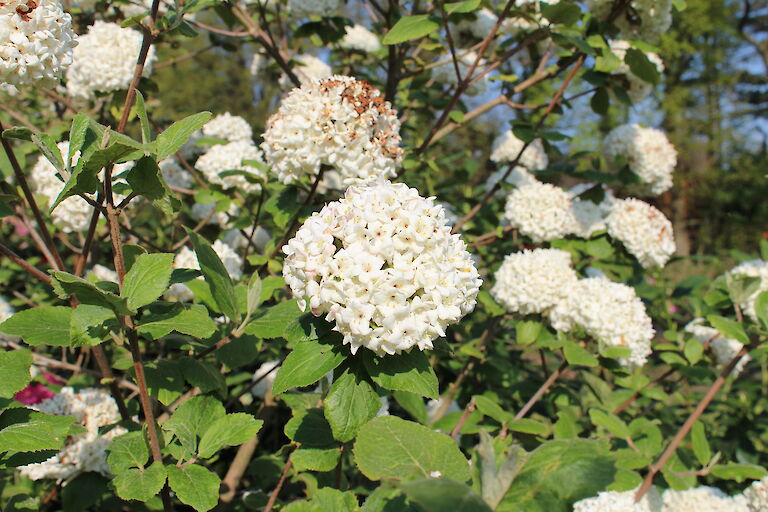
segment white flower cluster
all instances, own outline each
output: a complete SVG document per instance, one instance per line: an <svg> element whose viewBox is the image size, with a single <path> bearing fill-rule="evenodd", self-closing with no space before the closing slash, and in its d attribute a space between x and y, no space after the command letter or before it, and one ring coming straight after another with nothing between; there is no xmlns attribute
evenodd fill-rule
<svg viewBox="0 0 768 512"><path fill-rule="evenodd" d="M677 491L670 489L666 490L662 495L663 501L663 512L750 512L746 499L743 495L729 496L719 489L714 487L702 486L682 491Z"/></svg>
<svg viewBox="0 0 768 512"><path fill-rule="evenodd" d="M458 83L458 78L456 72L456 67L450 54L448 55L438 56L435 61L437 65L431 69L431 75L436 82L450 85L452 87L456 87ZM471 50L456 49L456 56L459 72L464 80L477 57L477 53ZM487 75L468 86L466 94L471 96L483 94L487 90L488 84ZM473 78L482 70L485 62L482 58L473 72Z"/></svg>
<svg viewBox="0 0 768 512"><path fill-rule="evenodd" d="M668 30L672 22L671 10L672 6L672 0L632 0L624 11L614 20L614 24L618 27L625 38L654 42L664 33ZM590 9L597 18L607 19L615 5L614 0L589 0L588 5Z"/></svg>
<svg viewBox="0 0 768 512"><path fill-rule="evenodd" d="M483 40L488 36L499 19L489 8L483 8L473 12L474 19L463 19L455 24L455 28L452 28L452 32L467 33L478 39Z"/></svg>
<svg viewBox="0 0 768 512"><path fill-rule="evenodd" d="M617 170L612 164L618 156L625 159L631 171L642 179L643 183L635 187L637 192L657 196L671 188L673 184L672 176L677 162L677 152L663 131L652 128L643 127L638 124L625 124L614 129L606 137L603 144L603 152L609 163L609 169Z"/></svg>
<svg viewBox="0 0 768 512"><path fill-rule="evenodd" d="M195 164L195 168L202 172L210 183L219 185L226 189L239 187L246 192L257 192L261 190L261 184L257 182L252 182L247 179L246 175L256 180L266 180L266 175L261 169L242 163L247 160L263 162L261 151L251 140L239 140L231 143L211 145L208 151L198 158ZM222 176L225 171L239 171L245 174L234 174Z"/></svg>
<svg viewBox="0 0 768 512"><path fill-rule="evenodd" d="M637 104L650 95L653 90L653 85L631 72L629 65L625 63L624 59L627 52L631 47L627 41L623 40L615 40L610 42L610 50L622 63L610 73L614 75L624 75L627 81L629 87L626 91L633 104ZM644 52L645 55L654 66L659 74L663 73L665 68L662 60L656 53L650 52Z"/></svg>
<svg viewBox="0 0 768 512"><path fill-rule="evenodd" d="M71 28L71 16L64 12L59 2L55 0L7 0L0 5L0 81L11 86L34 86L53 87L72 63L76 35Z"/></svg>
<svg viewBox="0 0 768 512"><path fill-rule="evenodd" d="M245 248L248 244L248 238L242 234L240 230L236 229L229 229L224 235L222 239L224 243L234 248ZM271 234L259 225L253 233L252 239L251 239L257 251L262 252L271 239ZM250 233L250 229L246 232Z"/></svg>
<svg viewBox="0 0 768 512"><path fill-rule="evenodd" d="M334 76L327 79L314 81L292 91L282 101L278 112L268 119L261 146L267 162L280 181L288 184L306 175L313 176L318 174L323 164L339 171L344 185L360 184L378 179L393 177L401 164L403 151L400 147L400 123L389 102L385 101L378 90L366 82L343 76Z"/></svg>
<svg viewBox="0 0 768 512"><path fill-rule="evenodd" d="M233 248L220 240L216 240L212 245L213 250L221 260L229 275L235 281L239 280L242 276L242 259ZM174 259L174 268L177 269L183 268L200 270L200 266L195 252L189 248L185 246L177 254ZM190 288L182 283L174 283L169 288L164 295L165 300L183 302L193 301L194 295Z"/></svg>
<svg viewBox="0 0 768 512"><path fill-rule="evenodd" d="M515 189L508 197L504 215L508 222L522 234L530 238L534 243L538 243L564 237L574 232L576 223L572 208L572 200L569 194L562 189L553 185L534 181L534 182Z"/></svg>
<svg viewBox="0 0 768 512"><path fill-rule="evenodd" d="M331 67L319 58L309 54L305 54L294 57L293 60L296 64L292 69L302 86L309 84L317 80L329 78L333 75ZM282 74L279 79L279 84L282 89L290 89L294 87L293 83L286 74Z"/></svg>
<svg viewBox="0 0 768 512"><path fill-rule="evenodd" d="M630 349L630 356L619 358L619 363L630 368L644 365L648 356L651 352L651 343L654 333L651 319L646 312L643 302L636 294L634 288L599 277L579 280L565 290L565 297L550 310L551 325L558 331L568 332L575 327L581 327L586 333L597 341L601 349L612 347L625 347Z"/></svg>
<svg viewBox="0 0 768 512"><path fill-rule="evenodd" d="M662 498L658 491L655 487L651 487L639 502L635 503L635 497L636 489L622 492L612 491L601 492L595 497L584 499L574 503L573 512L662 512Z"/></svg>
<svg viewBox="0 0 768 512"><path fill-rule="evenodd" d="M252 395L263 398L270 392L273 386L277 373L276 367L280 365L280 360L275 360L264 363L257 369L252 378L252 381L260 381L253 386L251 391Z"/></svg>
<svg viewBox="0 0 768 512"><path fill-rule="evenodd" d="M229 142L247 141L251 142L253 138L252 128L246 119L227 112L216 116L205 124L201 130L204 137L216 138L223 139Z"/></svg>
<svg viewBox="0 0 768 512"><path fill-rule="evenodd" d="M283 276L303 309L307 298L313 315L327 314L325 319L336 322L335 329L344 335L344 343L350 345L353 353L363 346L380 355L399 353L417 346L420 350L432 349L432 340L445 334L445 328L473 310L481 282L465 244L458 235L451 235L441 207L432 199L419 197L418 191L403 184L382 181L368 186L350 186L342 199L328 204L308 219L283 249L286 255Z"/></svg>
<svg viewBox="0 0 768 512"><path fill-rule="evenodd" d="M740 263L728 272L732 276L743 276L755 278L759 278L760 282L756 289L746 298L745 302L739 304L745 314L751 318L756 323L758 320L755 308L755 301L760 294L768 290L768 262L758 259Z"/></svg>
<svg viewBox="0 0 768 512"><path fill-rule="evenodd" d="M339 43L341 47L347 49L358 50L369 53L379 51L382 47L381 43L376 35L364 26L359 24L345 27L345 35Z"/></svg>
<svg viewBox="0 0 768 512"><path fill-rule="evenodd" d="M205 223L208 225L217 225L222 228L226 228L229 224L232 218L236 217L239 213L239 209L235 203L231 203L227 211L215 211L217 203L214 202L210 203L195 203L192 207L190 212L193 219L198 221L202 221L207 218L210 219Z"/></svg>
<svg viewBox="0 0 768 512"><path fill-rule="evenodd" d="M74 98L80 100L93 100L98 93L106 93L126 89L131 82L142 41L142 34L130 28L123 28L117 24L97 20L89 29L88 33L77 38L78 44L73 53L73 62L67 71L66 76L68 93ZM150 76L155 57L154 47L150 47L144 68L144 76Z"/></svg>
<svg viewBox="0 0 768 512"><path fill-rule="evenodd" d="M523 314L540 313L547 311L563 299L569 287L577 282L578 277L570 265L570 256L568 252L556 249L534 249L511 254L506 256L501 266L495 273L495 283L491 291L494 298L510 312L518 312Z"/></svg>
<svg viewBox="0 0 768 512"><path fill-rule="evenodd" d="M661 212L651 205L634 198L614 200L606 220L609 235L622 242L629 253L636 257L644 268L663 267L667 262L676 249L673 232L672 224Z"/></svg>
<svg viewBox="0 0 768 512"><path fill-rule="evenodd" d="M765 512L768 508L768 477L765 477L754 482L744 491L744 496L747 501L747 504L749 512Z"/></svg>
<svg viewBox="0 0 768 512"><path fill-rule="evenodd" d="M87 230L93 208L86 200L78 196L70 196L58 205L51 214L51 218L56 226L64 232L78 232ZM63 188L65 183L56 176L58 170L41 154L31 169L30 179L34 187L34 193L45 197L47 206L51 206ZM69 141L58 142L57 146L64 160L66 160L69 149ZM132 167L133 163L127 163L114 165L114 176ZM79 158L79 151L72 156L72 166L76 165ZM115 193L115 201L119 202L124 198Z"/></svg>
<svg viewBox="0 0 768 512"><path fill-rule="evenodd" d="M684 327L685 332L692 334L695 339L702 343L709 343L709 347L711 348L716 362L719 367L727 365L738 353L745 345L734 339L725 338L717 329L704 325L704 318L696 318ZM742 371L744 367L751 359L749 355L744 355L734 368L731 375L736 376Z"/></svg>
<svg viewBox="0 0 768 512"><path fill-rule="evenodd" d="M312 16L319 16L323 17L332 16L339 11L342 4L341 0L288 0L288 8L292 17L297 18L304 18Z"/></svg>
<svg viewBox="0 0 768 512"><path fill-rule="evenodd" d="M498 164L512 163L526 144L517 137L512 130L508 130L497 137L492 144L491 160ZM543 145L541 139L536 139L528 145L518 160L517 165L521 166L530 171L539 171L547 168L549 161Z"/></svg>
<svg viewBox="0 0 768 512"><path fill-rule="evenodd" d="M103 435L99 435L99 428L121 421L115 400L107 393L97 388L86 388L76 392L70 387L63 387L58 395L30 407L44 413L60 416L75 416L79 424L86 428L86 432L68 437L61 451L46 461L19 467L21 474L35 480L50 478L61 480L70 479L80 473L89 471L98 472L106 476L110 475L106 457L106 450L113 439L127 432L123 427L115 427Z"/></svg>
<svg viewBox="0 0 768 512"><path fill-rule="evenodd" d="M97 264L92 267L90 271L98 281L102 281L111 282L117 283L119 278L117 272L106 267L100 264Z"/></svg>
<svg viewBox="0 0 768 512"><path fill-rule="evenodd" d="M194 182L193 176L187 170L183 168L175 157L171 156L166 158L159 162L159 166L163 177L169 186L174 187L188 189L191 187Z"/></svg>

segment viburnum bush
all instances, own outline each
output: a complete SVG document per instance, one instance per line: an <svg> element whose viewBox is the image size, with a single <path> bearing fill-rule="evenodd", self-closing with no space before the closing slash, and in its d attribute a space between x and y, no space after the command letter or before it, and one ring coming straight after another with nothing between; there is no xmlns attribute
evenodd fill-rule
<svg viewBox="0 0 768 512"><path fill-rule="evenodd" d="M608 512L768 512L768 433L764 399L768 316L768 262L754 258L713 279L664 271L677 259L673 226L656 197L672 188L678 154L662 130L614 115L641 107L665 72L656 43L685 9L684 1L652 0L402 2L398 0L108 1L9 0L0 6L0 99L3 149L0 202L0 504L3 510L192 510ZM185 96L186 117L168 120L163 106L184 81L213 79L217 71L200 66L194 76L155 82L157 71L212 54L245 68L267 108L257 122ZM572 150L558 122L585 105L604 119L608 134L594 151ZM504 122L488 135L490 110Z"/></svg>

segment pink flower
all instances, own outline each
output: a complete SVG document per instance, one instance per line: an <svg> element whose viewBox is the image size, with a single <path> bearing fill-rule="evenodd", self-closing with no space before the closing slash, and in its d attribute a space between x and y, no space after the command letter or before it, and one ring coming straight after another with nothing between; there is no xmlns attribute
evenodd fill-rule
<svg viewBox="0 0 768 512"><path fill-rule="evenodd" d="M668 307L668 311L671 315L672 314L676 313L677 309L677 306L674 304L669 304Z"/></svg>
<svg viewBox="0 0 768 512"><path fill-rule="evenodd" d="M49 398L53 398L56 395L42 384L37 382L32 382L23 389L15 394L15 400L27 405L35 405Z"/></svg>

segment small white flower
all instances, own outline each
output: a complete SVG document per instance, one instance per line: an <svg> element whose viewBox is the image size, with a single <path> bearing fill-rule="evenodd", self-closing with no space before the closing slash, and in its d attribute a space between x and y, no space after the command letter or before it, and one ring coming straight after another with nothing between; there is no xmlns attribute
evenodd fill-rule
<svg viewBox="0 0 768 512"><path fill-rule="evenodd" d="M378 37L364 26L357 24L357 25L345 27L345 36L339 43L342 48L357 50L369 53L378 51L382 47Z"/></svg>
<svg viewBox="0 0 768 512"><path fill-rule="evenodd" d="M657 196L670 189L673 184L673 174L677 161L677 153L674 147L667 138L664 132L653 128L646 128L636 124L625 124L616 128L609 133L603 144L603 152L609 164L609 171L618 171L613 162L619 157L624 158L632 172L642 179L642 183L638 185L631 185L628 190L643 194Z"/></svg>
<svg viewBox="0 0 768 512"><path fill-rule="evenodd" d="M708 343L714 355L717 365L721 368L730 363L731 360L740 352L744 345L734 339L725 338L717 329L703 325L705 319L701 318L696 318L685 326L684 330L692 334L700 343ZM751 359L749 355L744 355L734 368L731 374L735 377L742 371L744 367Z"/></svg>
<svg viewBox="0 0 768 512"><path fill-rule="evenodd" d="M635 494L637 489L622 492L612 491L599 492L596 497L584 499L574 503L573 512L662 512L662 498L658 491L655 487L651 487L639 502L635 503Z"/></svg>
<svg viewBox="0 0 768 512"><path fill-rule="evenodd" d="M764 477L763 479L755 481L744 491L744 496L747 502L749 512L765 512L768 508L768 477Z"/></svg>
<svg viewBox="0 0 768 512"><path fill-rule="evenodd" d="M530 238L535 244L564 237L577 231L578 227L574 212L572 199L568 193L556 186L535 181L517 188L510 193L506 203L504 216L510 225L518 229L521 234Z"/></svg>
<svg viewBox="0 0 768 512"><path fill-rule="evenodd" d="M234 116L228 112L218 115L209 121L202 127L201 132L204 137L225 139L229 142L236 142L241 141L252 142L253 135L251 126L245 119L239 116Z"/></svg>
<svg viewBox="0 0 768 512"><path fill-rule="evenodd" d="M758 259L741 263L729 271L730 276L742 276L758 278L760 282L755 290L746 299L740 306L746 315L756 323L758 320L755 308L755 302L759 295L768 290L768 262Z"/></svg>
<svg viewBox="0 0 768 512"><path fill-rule="evenodd" d="M247 179L246 175L252 179L262 181L266 179L265 173L261 169L242 163L247 160L263 163L261 151L250 140L240 140L226 144L218 144L210 147L195 163L195 168L201 171L211 183L221 185L224 190L237 187L247 192L257 192L261 190L261 184L252 182ZM227 171L240 171L246 174L221 175Z"/></svg>
<svg viewBox="0 0 768 512"><path fill-rule="evenodd" d="M731 497L715 487L702 486L682 491L677 491L670 489L666 490L663 495L663 512L751 512L747 504L747 500L742 496Z"/></svg>
<svg viewBox="0 0 768 512"><path fill-rule="evenodd" d="M317 80L329 78L333 75L331 67L319 58L309 54L296 56L293 60L297 64L291 69L299 80L301 86L307 85ZM279 79L279 84L282 89L290 89L294 87L293 83L286 74L282 74Z"/></svg>

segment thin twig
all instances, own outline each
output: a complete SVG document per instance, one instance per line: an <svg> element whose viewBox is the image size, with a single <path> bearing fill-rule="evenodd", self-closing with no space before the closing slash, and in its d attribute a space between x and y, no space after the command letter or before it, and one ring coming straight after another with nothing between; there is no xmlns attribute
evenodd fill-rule
<svg viewBox="0 0 768 512"><path fill-rule="evenodd" d="M558 368L558 369L554 371L540 387L536 392L514 417L514 421L524 418L530 410L538 401L543 395L547 393L556 380L568 366L567 360L564 360Z"/></svg>
<svg viewBox="0 0 768 512"><path fill-rule="evenodd" d="M45 283L50 285L51 281L50 277L29 263L9 248L2 244L0 244L0 254L6 257L13 262L20 266L28 273L37 279Z"/></svg>
<svg viewBox="0 0 768 512"><path fill-rule="evenodd" d="M277 497L283 485L292 466L292 461L289 454L289 458L285 465L282 473L277 485L271 494L266 506L263 512L271 512L272 509L277 499Z"/></svg>

